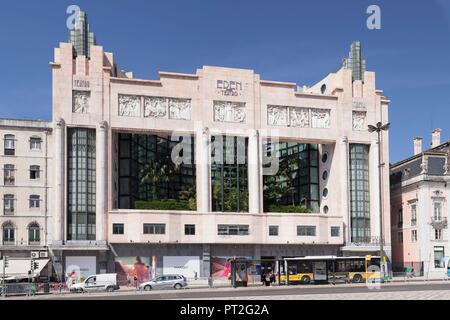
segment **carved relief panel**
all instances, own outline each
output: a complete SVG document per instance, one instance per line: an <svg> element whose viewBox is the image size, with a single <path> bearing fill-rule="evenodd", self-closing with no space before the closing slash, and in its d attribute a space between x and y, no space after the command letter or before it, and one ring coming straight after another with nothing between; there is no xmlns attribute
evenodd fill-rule
<svg viewBox="0 0 450 320"><path fill-rule="evenodd" d="M267 115L268 125L279 126L287 126L288 124L288 108L284 106L271 106L269 105L267 109Z"/></svg>
<svg viewBox="0 0 450 320"><path fill-rule="evenodd" d="M191 103L191 99L180 99L173 98L169 99L169 115L170 119L190 120Z"/></svg>
<svg viewBox="0 0 450 320"><path fill-rule="evenodd" d="M227 122L244 123L246 115L245 110L245 103L237 102L218 101L214 101L214 121L221 122Z"/></svg>
<svg viewBox="0 0 450 320"><path fill-rule="evenodd" d="M140 96L128 95L119 95L119 116L136 117L140 117L141 111L141 98Z"/></svg>
<svg viewBox="0 0 450 320"><path fill-rule="evenodd" d="M288 109L290 109L289 116L289 123L291 127L300 127L305 128L309 127L310 122L309 119L309 110L305 108L300 108L292 107Z"/></svg>
<svg viewBox="0 0 450 320"><path fill-rule="evenodd" d="M364 130L365 130L366 126L366 112L354 111L353 110L352 117L352 124L353 130L359 131Z"/></svg>
<svg viewBox="0 0 450 320"><path fill-rule="evenodd" d="M88 91L73 91L73 100L72 109L73 113L87 113L89 112L89 108L90 92Z"/></svg>
<svg viewBox="0 0 450 320"><path fill-rule="evenodd" d="M156 97L144 97L144 117L162 118L166 118L167 116L167 100L166 98Z"/></svg>
<svg viewBox="0 0 450 320"><path fill-rule="evenodd" d="M311 109L311 127L314 128L330 128L330 110L322 109Z"/></svg>

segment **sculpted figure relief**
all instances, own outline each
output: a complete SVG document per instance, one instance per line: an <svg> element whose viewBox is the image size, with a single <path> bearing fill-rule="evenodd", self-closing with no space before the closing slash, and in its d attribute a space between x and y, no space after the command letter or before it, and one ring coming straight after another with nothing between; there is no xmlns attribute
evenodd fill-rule
<svg viewBox="0 0 450 320"><path fill-rule="evenodd" d="M329 128L330 126L330 110L318 109L311 109L312 127L313 128Z"/></svg>
<svg viewBox="0 0 450 320"><path fill-rule="evenodd" d="M84 91L73 91L73 112L76 113L88 113L89 105L89 100L90 92Z"/></svg>
<svg viewBox="0 0 450 320"><path fill-rule="evenodd" d="M240 123L245 121L245 108L244 103L232 102L218 101L214 101L214 121L223 122L236 122Z"/></svg>
<svg viewBox="0 0 450 320"><path fill-rule="evenodd" d="M304 127L309 127L309 109L291 107L290 110L290 126L293 127L301 127L306 128Z"/></svg>
<svg viewBox="0 0 450 320"><path fill-rule="evenodd" d="M167 103L166 98L154 97L145 97L144 100L144 117L163 118L165 118L167 114Z"/></svg>
<svg viewBox="0 0 450 320"><path fill-rule="evenodd" d="M191 102L189 99L177 99L173 98L175 99L169 99L169 113L170 119L175 119L190 120L190 116Z"/></svg>
<svg viewBox="0 0 450 320"><path fill-rule="evenodd" d="M287 124L287 107L279 106L268 106L267 113L268 111L268 125L282 126L286 126Z"/></svg>
<svg viewBox="0 0 450 320"><path fill-rule="evenodd" d="M140 116L141 102L141 98L138 96L123 95L119 95L119 116L138 117Z"/></svg>
<svg viewBox="0 0 450 320"><path fill-rule="evenodd" d="M365 128L365 126L366 112L360 112L354 111L353 114L353 121L352 119L353 125L353 130L358 130L358 131L366 129Z"/></svg>

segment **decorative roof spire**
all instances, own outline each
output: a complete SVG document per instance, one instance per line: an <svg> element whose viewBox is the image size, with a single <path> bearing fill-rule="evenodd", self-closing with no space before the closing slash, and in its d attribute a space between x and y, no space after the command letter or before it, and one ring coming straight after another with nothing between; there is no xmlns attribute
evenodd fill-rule
<svg viewBox="0 0 450 320"><path fill-rule="evenodd" d="M366 70L366 62L362 57L361 45L360 41L354 41L351 46L351 49L349 54L349 58L345 60L344 64L346 69L348 69L352 70L352 81L359 80L360 80L364 81L364 74Z"/></svg>
<svg viewBox="0 0 450 320"><path fill-rule="evenodd" d="M75 28L69 32L69 40L73 46L73 54L74 58L83 55L90 59L90 45L96 45L96 41L94 33L90 31L90 26L87 20L87 16L85 12L80 10L77 15L75 23Z"/></svg>

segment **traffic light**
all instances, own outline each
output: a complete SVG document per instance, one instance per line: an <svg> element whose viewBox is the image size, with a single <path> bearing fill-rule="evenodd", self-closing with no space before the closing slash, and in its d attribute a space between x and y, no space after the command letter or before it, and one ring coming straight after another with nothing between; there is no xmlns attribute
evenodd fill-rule
<svg viewBox="0 0 450 320"><path fill-rule="evenodd" d="M5 268L9 266L9 257L8 256L4 256L4 266Z"/></svg>

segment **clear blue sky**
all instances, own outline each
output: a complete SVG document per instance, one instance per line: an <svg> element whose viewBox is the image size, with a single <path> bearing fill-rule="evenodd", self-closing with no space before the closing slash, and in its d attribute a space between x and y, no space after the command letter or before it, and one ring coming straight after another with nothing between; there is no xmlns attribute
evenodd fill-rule
<svg viewBox="0 0 450 320"><path fill-rule="evenodd" d="M332 0L312 1L226 0L176 0L156 1L132 0L104 0L86 1L41 0L37 1L1 1L0 8L1 67L0 90L0 117L51 120L51 76L49 62L53 60L53 48L68 40L66 8L75 3L85 10L98 42L107 51L113 52L122 70L134 71L135 77L156 79L158 71L193 73L203 65L211 65L252 69L268 80L295 82L300 85L311 85L340 68L342 57L347 56L352 41L361 40L368 70L376 72L377 87L392 101L390 107L390 161L393 163L413 155L413 136L424 136L424 146L429 146L432 128L443 128L441 141L450 140L450 73L450 1L442 0L428 1ZM369 30L366 26L366 7L374 3L381 7L381 30Z"/></svg>

